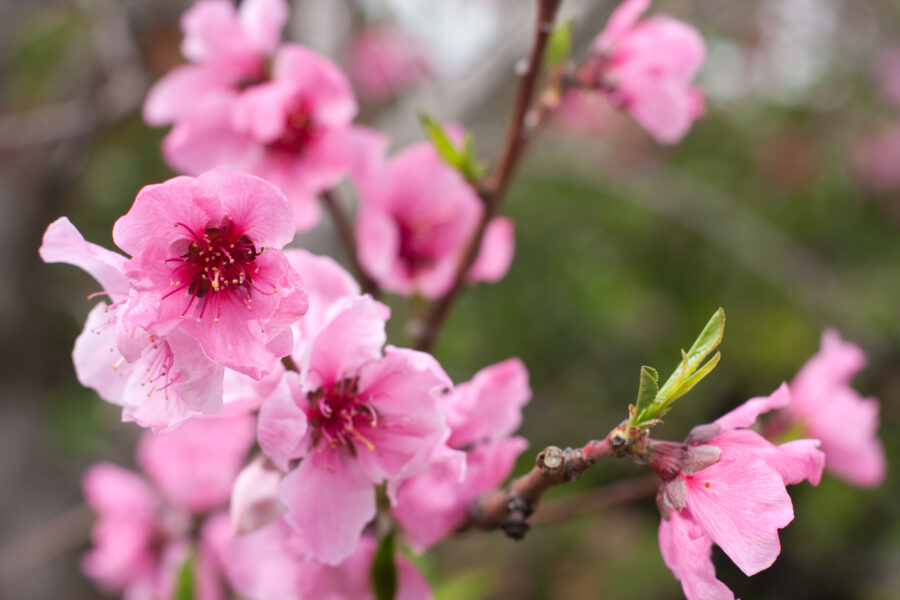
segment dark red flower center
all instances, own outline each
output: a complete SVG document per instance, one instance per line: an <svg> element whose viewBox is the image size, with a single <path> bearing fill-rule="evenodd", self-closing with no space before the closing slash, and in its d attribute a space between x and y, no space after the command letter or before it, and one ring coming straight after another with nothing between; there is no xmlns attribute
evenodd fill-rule
<svg viewBox="0 0 900 600"><path fill-rule="evenodd" d="M356 445L361 444L369 450L374 450L374 444L365 436L365 430L378 426L377 412L374 407L358 394L358 379L346 379L338 383L308 394L309 406L307 413L308 424L313 428L311 447L315 447L323 442L333 448L346 447L354 457L357 453Z"/></svg>
<svg viewBox="0 0 900 600"><path fill-rule="evenodd" d="M315 135L315 124L312 118L311 112L304 103L287 115L281 136L268 144L267 149L271 152L282 154L296 155L303 153Z"/></svg>
<svg viewBox="0 0 900 600"><path fill-rule="evenodd" d="M220 224L207 226L201 233L179 222L175 225L187 231L188 237L176 243L179 255L166 261L174 265L171 284L175 289L164 297L166 298L185 289L190 298L183 314L187 314L197 299L199 306L198 320L203 317L211 300L219 309L214 318L218 320L222 301L235 299L251 309L251 291L256 288L254 280L260 270L255 262L260 253L251 239L236 228L230 216L225 216Z"/></svg>
<svg viewBox="0 0 900 600"><path fill-rule="evenodd" d="M420 230L407 223L402 219L397 219L397 225L399 232L399 259L404 266L409 277L414 277L420 272L429 268L436 262L431 252L426 250L426 240Z"/></svg>

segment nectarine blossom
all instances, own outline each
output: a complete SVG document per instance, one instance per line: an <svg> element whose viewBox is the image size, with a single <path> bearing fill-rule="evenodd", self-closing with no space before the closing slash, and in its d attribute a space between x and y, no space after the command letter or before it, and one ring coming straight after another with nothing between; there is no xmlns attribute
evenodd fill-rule
<svg viewBox="0 0 900 600"><path fill-rule="evenodd" d="M396 490L396 504L393 508L394 518L402 525L407 540L415 550L422 551L453 532L465 522L470 504L477 496L502 484L512 471L517 457L527 446L526 439L510 436L521 424L521 408L531 397L527 370L519 359L510 359L481 370L468 382L459 385L453 393L445 397L443 403L451 433L447 446L457 452L440 451L426 473L403 481ZM464 453L463 465L459 464L459 452Z"/></svg>
<svg viewBox="0 0 900 600"><path fill-rule="evenodd" d="M132 257L125 270L134 292L123 310L122 323L126 336L137 336L138 328L160 335L184 334L197 341L207 358L257 379L276 369L278 359L290 353L293 341L290 326L307 311L307 301L300 277L279 250L294 237L290 206L281 191L267 181L226 168L217 168L196 178L180 177L141 189L130 211L116 222L112 232L115 243Z"/></svg>
<svg viewBox="0 0 900 600"><path fill-rule="evenodd" d="M295 226L301 231L311 228L320 220L316 194L333 185L346 173L350 126L358 108L348 80L333 62L296 44L279 44L279 33L287 18L288 7L284 0L243 0L238 13L227 0L201 0L184 15L181 26L185 35L181 51L193 63L173 70L150 90L144 108L144 119L151 125L175 124L163 142L163 154L171 166L193 176L224 163L270 180L284 191L294 207Z"/></svg>
<svg viewBox="0 0 900 600"><path fill-rule="evenodd" d="M395 97L422 81L430 72L427 50L422 42L401 28L381 25L370 27L360 32L353 41L348 58L348 70L352 80L360 96L374 100L385 100Z"/></svg>
<svg viewBox="0 0 900 600"><path fill-rule="evenodd" d="M666 15L658 15L639 21L640 16L649 8L652 0L625 0L614 11L606 27L594 42L591 55L579 70L578 79L583 85L604 92L611 102L625 110L660 143L671 144L678 142L685 136L693 122L704 113L704 98L702 92L691 84L705 57L705 47L702 37L693 27Z"/></svg>
<svg viewBox="0 0 900 600"><path fill-rule="evenodd" d="M48 227L39 252L45 262L65 262L82 268L97 280L112 303L99 303L88 315L83 332L76 340L73 357L76 374L82 384L95 390L104 400L123 407L123 421L131 421L158 431L174 427L194 414L219 412L223 405L223 367L209 360L200 349L199 343L183 333L174 331L164 338L138 328L132 337L123 332L122 315L135 292L125 274L128 258L86 241L67 218L62 217Z"/></svg>
<svg viewBox="0 0 900 600"><path fill-rule="evenodd" d="M440 158L431 143L421 142L403 150L388 161L385 157L386 139L373 132L357 132L352 174L360 195L360 207L356 224L356 235L359 261L368 274L386 290L405 295L419 294L426 298L436 298L447 292L453 284L460 258L475 231L483 210L483 204L470 184ZM490 222L483 238L479 255L468 274L469 281L499 281L506 273L512 261L514 249L514 227L510 220L498 216Z"/></svg>
<svg viewBox="0 0 900 600"><path fill-rule="evenodd" d="M305 552L303 539L283 520L279 520L261 529L241 535L233 535L226 515L220 515L209 520L203 531L203 537L209 547L214 548L220 567L232 589L246 600L297 600L306 599L349 600L374 600L371 572L376 550L376 541L368 536L363 536L347 559L335 566L325 565L315 561ZM429 600L432 596L427 580L399 553L395 559L397 578L396 600Z"/></svg>
<svg viewBox="0 0 900 600"><path fill-rule="evenodd" d="M120 593L129 600L172 597L180 568L190 555L192 520L220 506L227 500L232 483L253 440L253 418L243 412L228 416L195 419L174 431L157 435L145 433L139 442L138 461L150 477L149 481L137 473L109 463L96 464L85 473L83 484L86 501L99 517L92 531L93 548L83 557L82 569L107 593ZM215 565L209 559L210 547L200 544L194 571L198 600L217 600L224 597Z"/></svg>
<svg viewBox="0 0 900 600"><path fill-rule="evenodd" d="M384 354L386 310L368 295L349 300L316 335L300 373L287 373L273 394L263 402L259 419L258 444L278 468L288 472L281 484L281 496L287 508L286 518L308 544L308 552L320 561L334 565L346 559L356 547L364 527L376 514L375 485L406 476L450 434L439 404L439 395L453 386L437 362L429 354L388 346Z"/></svg>
<svg viewBox="0 0 900 600"><path fill-rule="evenodd" d="M664 442L650 444L650 464L664 480L658 495L658 501L663 517L659 531L659 542L664 561L681 583L688 600L735 600L732 592L716 578L711 558L711 544L717 544L745 574L751 575L770 567L780 552L778 530L788 525L794 518L793 507L785 486L807 480L817 486L824 466L824 455L818 448L818 441L807 439L792 441L777 447L749 428L761 413L789 405L790 392L785 384L768 397L752 399L712 423L694 428L683 445Z"/></svg>
<svg viewBox="0 0 900 600"><path fill-rule="evenodd" d="M854 485L870 487L880 484L886 473L886 460L883 446L877 436L879 405L877 399L861 397L848 383L865 364L866 358L862 350L854 344L843 341L837 331L827 330L822 335L820 351L810 359L797 374L791 384L791 404L784 410L789 421L800 426L807 436L820 440L828 471Z"/></svg>

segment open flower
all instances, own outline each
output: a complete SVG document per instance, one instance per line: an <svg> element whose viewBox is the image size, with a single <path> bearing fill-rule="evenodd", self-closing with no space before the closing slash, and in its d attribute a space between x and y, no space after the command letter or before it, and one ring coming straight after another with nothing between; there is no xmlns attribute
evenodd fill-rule
<svg viewBox="0 0 900 600"><path fill-rule="evenodd" d="M652 0L625 0L614 11L605 29L595 40L591 55L580 69L578 77L585 86L604 92L611 102L627 111L638 123L661 143L670 144L680 141L693 123L704 111L703 93L691 84L705 57L705 46L702 38L693 27L666 15L657 15L639 22L639 18L649 7Z"/></svg>
<svg viewBox="0 0 900 600"><path fill-rule="evenodd" d="M824 456L816 440L802 439L775 446L749 428L761 413L786 406L790 401L790 392L785 384L767 398L754 398L712 423L694 429L683 445L664 442L650 445L651 464L664 481L657 498L663 517L659 531L659 542L664 561L681 583L688 600L734 600L733 593L716 577L711 558L712 543L718 545L745 574L752 575L770 567L780 552L778 530L788 525L794 518L793 507L785 486L807 480L815 485L819 482L824 464Z"/></svg>
<svg viewBox="0 0 900 600"><path fill-rule="evenodd" d="M294 237L290 206L277 188L262 179L220 167L195 178L178 177L161 184L147 186L140 191L130 211L116 222L112 235L117 245L132 256L125 269L134 292L121 317L125 335L133 337L141 329L163 337L181 333L197 341L207 358L257 379L276 369L277 360L292 350L291 325L307 311L307 301L299 275L293 270L279 249Z"/></svg>
<svg viewBox="0 0 900 600"><path fill-rule="evenodd" d="M308 552L320 561L336 565L352 553L366 524L376 515L375 485L403 477L446 439L449 432L439 405L439 395L453 386L436 361L429 354L388 346L383 354L385 309L367 295L351 300L322 328L311 344L307 359L301 365L301 374L287 373L274 393L262 403L259 422L259 445L282 471L289 471L281 483L281 496L287 508L286 519L308 543Z"/></svg>
<svg viewBox="0 0 900 600"><path fill-rule="evenodd" d="M279 33L287 18L288 7L284 0L244 0L237 13L230 1L200 0L181 20L185 36L182 51L192 64L175 69L152 88L144 105L144 120L153 125L175 124L163 142L163 153L170 165L193 176L224 163L269 180L281 188L292 202L296 229L307 230L320 220L316 194L333 185L347 172L351 123L358 109L349 82L337 66L314 52L294 44L279 44Z"/></svg>
<svg viewBox="0 0 900 600"><path fill-rule="evenodd" d="M416 85L430 74L430 70L427 51L422 42L401 28L381 25L368 28L359 33L352 43L348 60L350 74L360 96L374 100L385 100L395 97Z"/></svg>
<svg viewBox="0 0 900 600"><path fill-rule="evenodd" d="M522 406L530 400L531 392L528 382L528 371L519 359L510 359L480 370L471 381L459 385L453 393L445 397L443 404L451 431L446 448L440 449L426 473L404 480L396 490L396 504L393 508L393 516L402 526L407 539L416 551L423 551L464 524L470 503L483 492L496 488L508 477L518 456L527 446L526 439L510 436L520 426Z"/></svg>
<svg viewBox="0 0 900 600"><path fill-rule="evenodd" d="M801 427L809 437L818 439L825 454L826 468L835 475L855 485L866 487L878 485L885 478L886 462L883 446L877 436L879 406L877 399L861 397L848 383L865 364L866 358L862 350L854 344L843 341L835 330L823 332L820 351L810 359L797 374L791 384L792 401L785 411L788 421Z"/></svg>
<svg viewBox="0 0 900 600"><path fill-rule="evenodd" d="M86 574L108 593L121 593L127 598L167 598L172 596L180 568L190 555L192 520L220 507L227 501L232 483L253 440L253 419L244 412L223 417L195 419L174 431L157 435L145 433L138 445L138 462L150 477L149 481L137 473L109 463L97 463L86 472L83 483L86 500L99 517L92 531L93 548L84 556L82 567ZM201 543L195 573L199 600L215 600L223 596L213 566L208 559L209 548Z"/></svg>
<svg viewBox="0 0 900 600"><path fill-rule="evenodd" d="M214 548L218 563L232 589L242 597L251 600L300 600L306 598L334 600L374 600L371 572L376 550L376 541L368 536L362 536L352 553L338 565L330 566L315 561L304 549L304 542L300 535L283 520L276 521L261 529L241 535L234 535L226 515L220 515L209 520L203 531L203 537L208 547ZM394 597L398 600L429 600L432 596L427 580L399 553L395 558L397 570L397 589Z"/></svg>
<svg viewBox="0 0 900 600"><path fill-rule="evenodd" d="M86 241L68 219L63 217L51 224L46 231L39 253L45 262L65 262L82 268L97 280L112 303L99 303L88 315L83 332L76 340L73 357L76 374L82 384L95 390L104 400L123 407L123 421L132 421L158 431L174 427L192 415L201 413L212 414L223 410L223 367L211 361L202 353L198 341L176 330L164 338L139 328L131 335L124 334L121 317L134 291L125 273L128 258Z"/></svg>
<svg viewBox="0 0 900 600"><path fill-rule="evenodd" d="M386 290L405 295L417 293L427 298L436 298L447 292L453 284L460 259L475 232L484 207L472 186L440 158L431 143L423 142L412 145L387 161L384 155L386 140L377 134L359 132L355 143L357 155L353 162L353 177L359 191L361 202L356 224L356 234L359 261L368 274ZM468 274L468 281L499 281L507 272L512 260L514 248L514 227L510 220L498 216L490 222L483 238L479 255Z"/></svg>

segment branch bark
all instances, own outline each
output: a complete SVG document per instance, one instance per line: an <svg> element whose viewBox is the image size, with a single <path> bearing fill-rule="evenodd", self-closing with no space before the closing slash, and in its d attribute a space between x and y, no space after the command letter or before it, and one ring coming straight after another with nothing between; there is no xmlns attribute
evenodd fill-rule
<svg viewBox="0 0 900 600"><path fill-rule="evenodd" d="M542 67L547 41L552 30L562 0L538 0L538 9L532 46L524 68L521 73L514 105L500 159L487 185L479 189L484 208L481 219L460 260L453 285L448 292L434 303L424 320L422 331L415 345L418 350L430 351L437 339L448 314L466 284L466 276L477 257L488 224L498 214L509 183L526 145L528 136L533 129L527 122Z"/></svg>
<svg viewBox="0 0 900 600"><path fill-rule="evenodd" d="M530 528L528 520L537 507L543 494L551 487L575 480L598 460L616 454L616 449L608 438L598 441L592 441L579 449L561 449L552 445L538 453L535 466L526 474L513 480L506 488L487 492L475 500L470 507L468 526L489 530L500 528L510 537L521 540Z"/></svg>
<svg viewBox="0 0 900 600"><path fill-rule="evenodd" d="M376 282L366 274L359 262L353 228L334 191L327 190L321 193L321 201L333 221L339 239L354 273L360 283L363 292L371 294L374 298L378 298L382 292Z"/></svg>

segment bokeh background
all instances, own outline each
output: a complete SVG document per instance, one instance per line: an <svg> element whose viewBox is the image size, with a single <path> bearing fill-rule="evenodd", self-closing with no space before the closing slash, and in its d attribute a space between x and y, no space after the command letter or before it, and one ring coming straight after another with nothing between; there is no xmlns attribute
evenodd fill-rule
<svg viewBox="0 0 900 600"><path fill-rule="evenodd" d="M633 123L598 106L589 128L549 127L538 136L511 189L504 210L517 222L517 256L506 280L470 290L454 312L435 353L458 382L484 366L517 354L530 369L534 394L522 429L535 451L548 444L575 445L603 434L621 419L636 390L640 364L668 370L717 306L725 307L728 319L721 366L670 414L657 436L680 440L690 428L788 380L817 348L820 332L830 325L866 350L871 362L855 383L860 391L882 399L882 435L888 454L889 478L878 490L858 490L827 476L819 487L792 487L797 517L781 536L784 551L774 567L748 580L717 550L717 573L741 598L886 600L900 598L900 435L900 140L900 106L887 91L900 69L889 50L900 43L900 3L895 0L656 0L653 10L671 14L700 28L710 53L699 82L708 94L708 113L676 148L659 147ZM165 131L150 129L140 121L140 104L149 85L180 61L178 18L188 0L0 0L0 485L0 598L100 598L77 568L92 517L80 503L79 473L101 458L129 466L137 429L75 380L69 353L90 306L94 283L74 267L41 264L36 254L47 223L66 214L90 240L111 247L111 224L127 210L140 187L173 176L157 151ZM390 131L396 147L421 138L415 115L418 110L472 127L481 156L495 157L513 94L513 63L524 54L530 37L533 2L526 0L295 0L286 36L343 62L354 34L366 24L390 22L419 35L428 49L432 77L396 100L364 104L360 120ZM658 556L656 504L649 498L536 529L520 544L491 533L463 534L419 561L442 600L471 598L678 599L682 591ZM566 0L563 15L575 17L577 55L602 28L614 2ZM614 462L591 469L579 482L551 491L547 503L643 472L636 465ZM342 259L327 222L296 243ZM394 343L404 343L405 305L395 300ZM535 453L526 452L517 472L526 471Z"/></svg>

